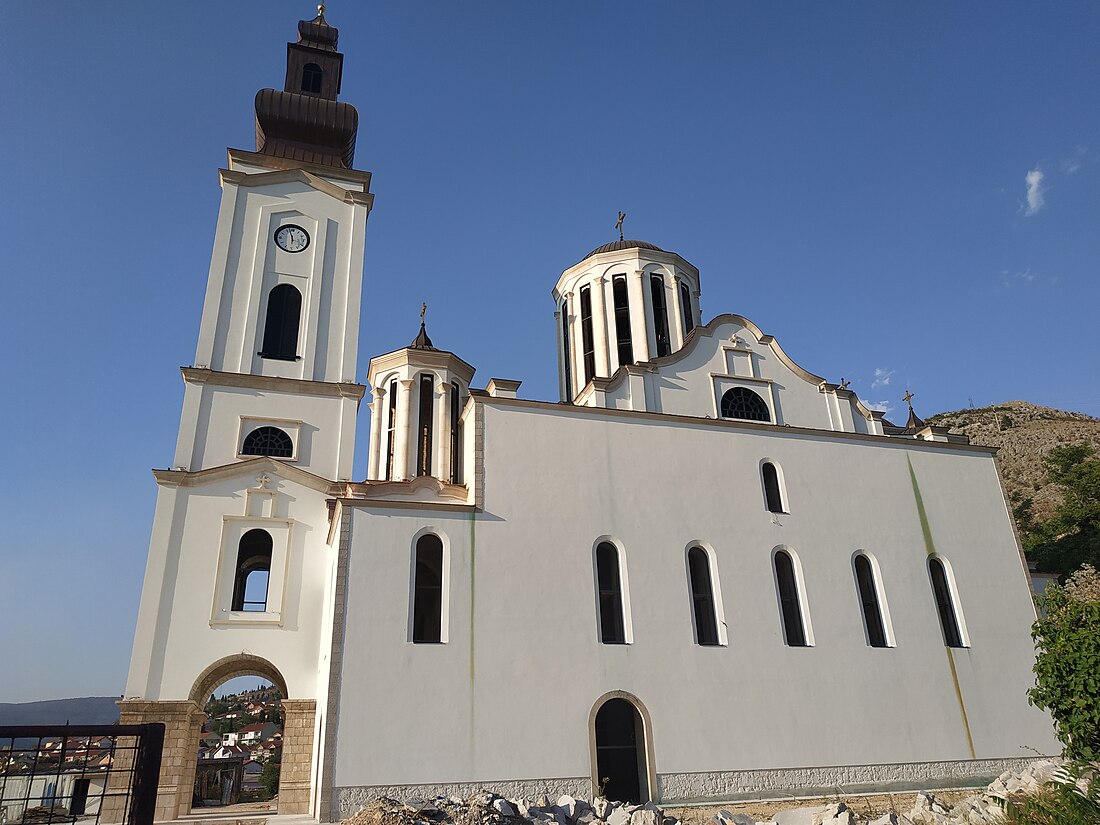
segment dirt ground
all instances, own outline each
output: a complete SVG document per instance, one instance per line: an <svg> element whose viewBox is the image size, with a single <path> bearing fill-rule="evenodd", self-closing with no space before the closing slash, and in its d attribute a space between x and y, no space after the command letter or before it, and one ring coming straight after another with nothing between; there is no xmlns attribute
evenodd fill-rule
<svg viewBox="0 0 1100 825"><path fill-rule="evenodd" d="M835 796L774 802L756 802L734 803L710 806L670 807L663 809L666 815L676 817L684 825L705 825L720 809L732 813L744 813L758 820L768 820L775 812L803 807L819 807L843 801L853 811L866 818L876 818L890 811L903 814L911 809L916 798L916 791L908 791L891 794L862 796ZM979 791L975 789L933 792L935 797L949 807Z"/></svg>

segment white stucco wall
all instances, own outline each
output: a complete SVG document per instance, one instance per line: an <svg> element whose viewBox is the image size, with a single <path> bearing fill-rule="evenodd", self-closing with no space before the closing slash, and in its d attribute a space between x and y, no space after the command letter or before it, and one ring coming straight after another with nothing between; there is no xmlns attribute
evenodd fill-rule
<svg viewBox="0 0 1100 825"><path fill-rule="evenodd" d="M1014 757L1057 750L1048 717L1026 704L1032 658L1030 593L990 453L941 444L820 434L702 421L694 423L553 406L475 399L484 421L484 513L354 507L352 521L334 786L338 787L589 776L588 717L598 696L619 689L638 696L651 714L656 774ZM430 527L444 539L448 554L448 643L416 646L406 642L413 536ZM622 543L629 575L633 644L602 646L597 635L592 546L603 535ZM715 551L728 630L728 647L695 645L683 554L697 540ZM971 647L945 650L927 572L927 551L909 470L910 460L922 494L932 541L951 566ZM770 554L780 544L794 550L801 564L814 647L790 648L783 641ZM866 641L851 563L857 548L874 554L897 647L876 650ZM791 514L775 518L765 510L757 468L765 456L782 467ZM970 749L948 657L953 660L975 750Z"/></svg>

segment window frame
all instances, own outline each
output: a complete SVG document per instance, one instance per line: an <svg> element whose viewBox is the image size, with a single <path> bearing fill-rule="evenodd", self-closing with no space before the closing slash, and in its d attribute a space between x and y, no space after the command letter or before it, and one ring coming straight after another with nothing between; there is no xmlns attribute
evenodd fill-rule
<svg viewBox="0 0 1100 825"><path fill-rule="evenodd" d="M596 375L595 336L592 302L591 285L585 285L579 289L582 354L582 363L584 371L584 385L586 386Z"/></svg>
<svg viewBox="0 0 1100 825"><path fill-rule="evenodd" d="M592 544L592 567L596 614L595 618L596 640L600 645L619 646L633 644L633 637L629 591L629 581L625 553L622 543L610 536L601 536ZM604 641L600 580L599 575L599 548L605 544L615 549L618 568L619 602L623 633L622 641Z"/></svg>
<svg viewBox="0 0 1100 825"><path fill-rule="evenodd" d="M626 274L611 275L613 316L615 328L616 358L619 366L635 364L629 290Z"/></svg>
<svg viewBox="0 0 1100 825"><path fill-rule="evenodd" d="M729 386L722 390L717 399L717 412L720 419L728 421L747 421L753 423L775 423L774 411L763 395L748 387L739 384L733 386ZM725 415L723 408L725 399L728 395L739 391L752 394L762 403L767 414L767 418L763 419L755 418L747 418Z"/></svg>
<svg viewBox="0 0 1100 825"><path fill-rule="evenodd" d="M410 545L410 567L408 591L407 643L419 647L429 647L448 644L449 639L450 553L450 541L445 532L433 526L420 528L413 536ZM440 624L438 641L419 641L414 638L416 607L416 590L417 554L419 542L428 535L434 536L441 543Z"/></svg>
<svg viewBox="0 0 1100 825"><path fill-rule="evenodd" d="M760 460L758 467L758 472L761 484L762 498L766 511L771 514L778 515L790 515L790 509L782 466L778 461L770 457L765 457ZM770 465L773 469L776 477L776 493L779 499L780 509L775 510L770 507L767 481L765 477L765 467ZM739 419L726 419L730 420L741 420Z"/></svg>
<svg viewBox="0 0 1100 825"><path fill-rule="evenodd" d="M677 287L679 291L681 308L681 315L682 329L684 340L695 329L695 325L690 286L686 280L679 278Z"/></svg>
<svg viewBox="0 0 1100 825"><path fill-rule="evenodd" d="M383 480L394 480L394 466L396 450L396 436L398 413L398 397L399 387L398 378L394 377L389 382L387 392L388 396L386 428L384 432L385 444L385 457Z"/></svg>
<svg viewBox="0 0 1100 825"><path fill-rule="evenodd" d="M288 568L296 537L293 520L252 516L224 516L210 622L210 626L283 626L285 591L288 578ZM263 529L272 537L272 546L265 611L232 611L239 544L245 533L254 528Z"/></svg>
<svg viewBox="0 0 1100 825"><path fill-rule="evenodd" d="M716 554L712 546L703 541L691 541L685 547L685 567L694 644L700 647L728 647L728 630L726 623ZM710 587L710 599L716 632L716 641L712 643L703 643L700 638L696 605L696 597L691 565L691 554L694 549L702 553L706 561Z"/></svg>
<svg viewBox="0 0 1100 825"><path fill-rule="evenodd" d="M672 345L668 315L668 303L666 295L666 286L664 273L656 271L648 272L650 292L650 303L653 325L654 347L654 357L658 358L670 355L672 351Z"/></svg>
<svg viewBox="0 0 1100 825"><path fill-rule="evenodd" d="M958 590L952 567L949 561L939 553L933 553L928 556L926 566L938 622L945 647L960 649L970 648L971 645L960 603ZM942 610L936 590L935 578L932 573L932 562L938 563L944 574L944 581L953 619L958 637L958 644L952 644L948 637L947 629L944 625Z"/></svg>
<svg viewBox="0 0 1100 825"><path fill-rule="evenodd" d="M236 451L236 458L240 460L253 460L266 457L243 453L244 441L250 433L264 426L271 426L280 429L290 437L292 445L292 454L288 457L271 457L275 460L291 463L299 462L301 454L301 433L304 422L302 420L271 418L263 418L251 416L240 416L239 421Z"/></svg>
<svg viewBox="0 0 1100 825"><path fill-rule="evenodd" d="M321 94L324 84L325 70L318 64L312 61L302 66L300 93L309 94ZM307 75L316 81L310 84L310 88L306 88L306 83Z"/></svg>
<svg viewBox="0 0 1100 825"><path fill-rule="evenodd" d="M787 545L779 545L771 550L771 566L773 582L775 587L782 636L785 646L795 648L814 647L815 643L801 562L797 553ZM803 639L802 644L790 644L787 632L787 620L776 557L782 553L790 559L795 594L802 630Z"/></svg>
<svg viewBox="0 0 1100 825"><path fill-rule="evenodd" d="M892 648L896 646L889 608L886 598L880 565L875 555L864 549L858 549L852 554L851 563L858 602L868 647L877 648ZM873 644L857 565L860 558L866 560L870 570L872 586L877 604L878 614L884 637L884 643L880 645Z"/></svg>
<svg viewBox="0 0 1100 825"><path fill-rule="evenodd" d="M564 300L561 305L562 337L562 344L564 352L564 358L563 362L566 400L571 401L574 395L572 357L570 329L570 317L568 301Z"/></svg>
<svg viewBox="0 0 1100 825"><path fill-rule="evenodd" d="M272 285L265 296L264 321L261 333L260 349L257 355L264 360L291 362L302 361L302 356L299 352L302 344L302 334L304 294L295 284L283 281ZM272 297L278 289L281 295L290 295L292 290L297 296L296 318L293 325L289 323L285 306L279 318L272 318ZM269 326L273 320L278 321L281 330L277 333L273 332L271 343L278 343L278 347L269 348ZM291 331L293 326L293 340L284 339ZM288 348L283 346L292 342L293 346ZM284 349L293 349L292 354Z"/></svg>

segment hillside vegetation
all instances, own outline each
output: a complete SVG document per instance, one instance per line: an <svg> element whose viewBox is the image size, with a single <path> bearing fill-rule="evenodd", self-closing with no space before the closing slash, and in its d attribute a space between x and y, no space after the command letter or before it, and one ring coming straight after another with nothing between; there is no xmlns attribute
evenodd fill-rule
<svg viewBox="0 0 1100 825"><path fill-rule="evenodd" d="M1100 453L1100 419L1083 414L1039 406L1023 401L1012 401L994 406L941 413L928 419L927 423L948 427L951 432L967 435L972 443L999 448L998 461L1007 492L1013 503L1030 497L1034 502L1032 513L1035 520L1043 520L1051 517L1063 499L1062 489L1049 480L1044 460L1053 448L1072 444L1089 443Z"/></svg>

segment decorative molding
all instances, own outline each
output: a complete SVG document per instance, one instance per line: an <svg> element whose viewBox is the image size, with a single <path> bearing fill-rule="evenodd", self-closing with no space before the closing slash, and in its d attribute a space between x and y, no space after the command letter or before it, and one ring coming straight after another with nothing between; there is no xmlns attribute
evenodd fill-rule
<svg viewBox="0 0 1100 825"><path fill-rule="evenodd" d="M322 177L362 184L362 191L367 192L372 175L369 171L365 171L324 165L243 150L230 148L227 153L230 169L239 164L276 170L292 170L301 169Z"/></svg>
<svg viewBox="0 0 1100 825"><path fill-rule="evenodd" d="M238 387L295 394L328 397L347 397L361 400L365 394L366 387L357 383L345 382L328 382L231 372L225 372L195 367L180 367L184 383L197 384L209 384L217 386Z"/></svg>
<svg viewBox="0 0 1100 825"><path fill-rule="evenodd" d="M153 469L153 473L158 485L169 487L190 487L199 486L223 479L241 476L255 476L262 472L270 473L301 485L335 497L339 496L344 490L344 483L328 480L300 468L266 456L237 461L231 464L217 466L198 471Z"/></svg>

